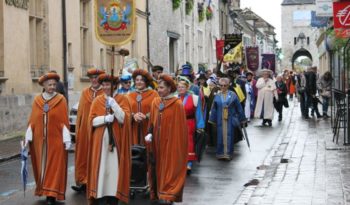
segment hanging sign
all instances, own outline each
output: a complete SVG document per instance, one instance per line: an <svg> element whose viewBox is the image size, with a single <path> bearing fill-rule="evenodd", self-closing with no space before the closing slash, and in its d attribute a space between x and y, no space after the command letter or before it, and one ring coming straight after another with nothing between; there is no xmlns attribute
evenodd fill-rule
<svg viewBox="0 0 350 205"><path fill-rule="evenodd" d="M334 2L333 5L333 11L334 29L336 37L343 38L349 38L350 36L350 2L348 1L344 2Z"/></svg>
<svg viewBox="0 0 350 205"><path fill-rule="evenodd" d="M97 39L102 43L106 45L115 46L120 46L126 44L132 40L135 30L135 19L136 5L135 0L95 0L95 28Z"/></svg>

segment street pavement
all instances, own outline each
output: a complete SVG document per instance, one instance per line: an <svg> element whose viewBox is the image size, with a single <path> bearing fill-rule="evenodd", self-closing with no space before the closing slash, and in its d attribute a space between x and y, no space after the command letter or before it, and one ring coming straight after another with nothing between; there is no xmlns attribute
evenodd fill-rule
<svg viewBox="0 0 350 205"><path fill-rule="evenodd" d="M284 120L279 123L275 120L272 128L260 127L261 121L257 120L252 121L247 129L252 147L250 152L244 140L235 146L234 159L230 162L219 161L215 159L215 149L208 148L202 162L196 164L191 176L187 177L184 193L183 205L204 205L211 204L215 205L238 204L345 204L350 203L349 195L350 181L350 165L346 165L350 158L350 150L340 145L331 142L332 135L330 125L330 120L321 120L311 119L307 121L301 119L298 102L290 102L290 108L284 111ZM33 197L33 191L34 185L31 167L29 167L30 173L28 190L24 196L21 185L19 172L20 168L20 159L13 159L0 164L0 205L25 204L31 204L36 205L45 204L45 198ZM74 154L70 153L69 158L68 183L65 204L86 204L85 195L75 193L69 188L74 182ZM130 204L135 205L147 205L152 203L138 195ZM242 186L253 179L258 179L259 185ZM18 149L14 143L12 149ZM0 151L3 145L0 141Z"/></svg>

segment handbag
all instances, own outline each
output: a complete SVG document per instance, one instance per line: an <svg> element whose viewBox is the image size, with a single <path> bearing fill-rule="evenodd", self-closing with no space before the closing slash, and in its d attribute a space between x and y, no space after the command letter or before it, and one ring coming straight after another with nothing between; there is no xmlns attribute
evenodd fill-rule
<svg viewBox="0 0 350 205"><path fill-rule="evenodd" d="M284 99L283 101L283 105L285 108L289 108L289 104L287 99Z"/></svg>

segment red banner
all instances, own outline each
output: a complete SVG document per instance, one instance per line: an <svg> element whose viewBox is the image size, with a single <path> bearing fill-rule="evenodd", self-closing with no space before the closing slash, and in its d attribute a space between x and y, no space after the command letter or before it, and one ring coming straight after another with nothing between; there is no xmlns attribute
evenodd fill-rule
<svg viewBox="0 0 350 205"><path fill-rule="evenodd" d="M216 40L216 54L217 60L220 60L220 62L223 58L224 54L223 55L224 44L224 40Z"/></svg>
<svg viewBox="0 0 350 205"><path fill-rule="evenodd" d="M247 65L248 69L252 71L256 71L259 67L259 47L246 47L246 53Z"/></svg>
<svg viewBox="0 0 350 205"><path fill-rule="evenodd" d="M347 1L343 2L334 2L333 5L333 13L334 25L334 29L336 36L336 37L345 38L349 38L350 36L350 1Z"/></svg>

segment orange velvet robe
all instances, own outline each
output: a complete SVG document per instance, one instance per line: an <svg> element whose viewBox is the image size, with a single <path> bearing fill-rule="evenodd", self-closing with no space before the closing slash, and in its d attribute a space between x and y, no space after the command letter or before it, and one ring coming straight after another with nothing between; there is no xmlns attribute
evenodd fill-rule
<svg viewBox="0 0 350 205"><path fill-rule="evenodd" d="M68 155L63 141L62 132L64 126L69 127L67 102L65 98L62 94L58 94L48 101L47 101L40 95L35 97L32 107L32 112L29 121L33 134L33 139L30 145L30 151L34 176L36 184L35 195L40 196L49 196L54 197L59 200L64 200L65 198L66 185L67 181L67 163ZM46 102L49 108L47 113L44 112L44 106ZM44 147L46 147L46 160L43 155ZM42 173L42 165L44 168L44 173Z"/></svg>
<svg viewBox="0 0 350 205"><path fill-rule="evenodd" d="M131 102L132 113L142 112L144 114L149 117L151 108L152 102L155 98L159 96L157 92L153 90L147 90L141 93L136 91L129 94L130 104ZM132 120L132 145L139 144L145 145L144 144L144 138L147 134L148 126L149 122L149 118L146 118L143 122L139 123L135 122L136 121ZM139 106L139 104L137 100L137 96L140 94L142 98L142 99Z"/></svg>
<svg viewBox="0 0 350 205"><path fill-rule="evenodd" d="M131 129L131 110L130 103L127 97L123 95L118 95L114 97L121 108L125 113L124 124L119 124L116 118L114 121L113 126L114 139L116 143L116 147L118 154L119 167L117 191L115 195L118 199L128 204L131 172L131 145L130 141ZM90 112L89 119L89 129L91 129L89 150L88 167L88 172L87 191L88 199L96 199L99 172L100 158L102 148L101 148L104 131L107 127L103 125L99 127L92 127L92 122L95 117L106 115L106 95L100 95L93 101Z"/></svg>
<svg viewBox="0 0 350 205"><path fill-rule="evenodd" d="M78 110L76 124L76 135L75 158L75 179L77 184L87 184L87 170L88 150L89 138L88 119L92 102L96 97L104 93L102 89L94 90L90 87L83 90L79 101L79 105Z"/></svg>
<svg viewBox="0 0 350 205"><path fill-rule="evenodd" d="M182 195L186 177L188 150L188 137L185 111L181 100L175 97L170 98L162 101L159 97L152 102L150 121L150 126L153 127L153 138L152 143L148 146L150 155L151 152L155 157L156 176L153 175L152 168L153 164L150 164L149 169L149 181L151 189L151 200L162 199L177 202L182 202ZM164 106L163 111L160 111L160 106L163 101ZM153 178L156 177L156 188L155 188Z"/></svg>

